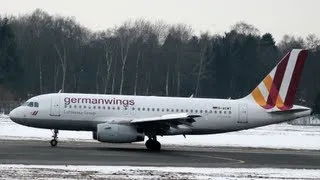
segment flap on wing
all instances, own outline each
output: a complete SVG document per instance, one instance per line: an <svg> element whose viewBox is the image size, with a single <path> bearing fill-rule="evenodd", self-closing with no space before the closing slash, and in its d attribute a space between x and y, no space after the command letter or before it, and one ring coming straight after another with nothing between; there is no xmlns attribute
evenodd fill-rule
<svg viewBox="0 0 320 180"><path fill-rule="evenodd" d="M188 119L192 119L196 117L200 117L200 115L190 115L186 113L179 113L175 114L168 114L160 116L155 117L141 118L134 119L131 121L129 122L134 124L137 123L144 123L149 122L162 121L175 120Z"/></svg>

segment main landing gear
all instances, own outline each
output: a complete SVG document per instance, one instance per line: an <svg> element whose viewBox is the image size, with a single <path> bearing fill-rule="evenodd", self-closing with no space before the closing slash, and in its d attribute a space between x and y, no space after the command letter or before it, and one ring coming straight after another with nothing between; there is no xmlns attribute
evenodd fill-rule
<svg viewBox="0 0 320 180"><path fill-rule="evenodd" d="M51 146L53 147L57 146L58 142L57 139L58 139L58 135L59 131L56 129L54 129L53 134L52 138L53 136L53 138L50 142Z"/></svg>
<svg viewBox="0 0 320 180"><path fill-rule="evenodd" d="M148 149L154 151L160 151L161 147L161 144L157 141L156 136L152 137L149 137L149 138L146 142L145 144Z"/></svg>

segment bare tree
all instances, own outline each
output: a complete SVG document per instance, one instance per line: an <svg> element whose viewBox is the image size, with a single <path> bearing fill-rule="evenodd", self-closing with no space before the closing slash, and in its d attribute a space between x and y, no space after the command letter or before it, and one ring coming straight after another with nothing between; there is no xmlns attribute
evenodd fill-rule
<svg viewBox="0 0 320 180"><path fill-rule="evenodd" d="M199 62L197 75L196 82L196 86L194 94L196 98L197 97L199 96L200 86L200 81L204 78L206 73L205 72L206 66L212 62L210 61L206 61L207 55L207 50L211 48L210 43L210 38L208 33L204 33L206 34L202 34L201 37L199 44L200 48L199 57Z"/></svg>
<svg viewBox="0 0 320 180"><path fill-rule="evenodd" d="M203 66L205 59L205 53L206 47L202 47L199 54L200 58L198 59L200 59L198 72L197 75L196 83L195 94L194 93L195 97L198 97L199 93L201 76L203 72Z"/></svg>
<svg viewBox="0 0 320 180"><path fill-rule="evenodd" d="M320 47L320 39L314 34L309 34L306 38L306 48L310 50L315 51Z"/></svg>
<svg viewBox="0 0 320 180"><path fill-rule="evenodd" d="M112 51L108 44L107 43L105 51L106 67L107 68L105 80L104 93L105 94L107 93L107 89L110 77L110 73L113 61L113 56Z"/></svg>
<svg viewBox="0 0 320 180"><path fill-rule="evenodd" d="M166 92L166 96L169 96L169 80L170 70L169 65L168 63L166 70L166 87L165 88Z"/></svg>
<svg viewBox="0 0 320 180"><path fill-rule="evenodd" d="M134 39L136 44L137 54L136 62L135 67L135 72L136 70L135 76L134 91L134 95L138 94L137 93L138 81L139 83L140 61L144 60L143 59L143 50L144 46L151 36L155 34L152 24L150 22L143 20L136 20L134 24Z"/></svg>
<svg viewBox="0 0 320 180"><path fill-rule="evenodd" d="M185 43L190 39L192 31L192 29L191 27L184 24L179 24L175 26L173 26L169 29L169 33L173 38L175 42L176 56L176 61L175 59L176 65L176 82L177 96L180 96L181 84L181 64L183 60L184 53L183 48L184 43Z"/></svg>
<svg viewBox="0 0 320 180"><path fill-rule="evenodd" d="M250 35L259 35L260 33L258 29L253 25L252 24L248 24L242 21L238 22L235 25L231 26L231 30L233 30L240 34L248 35L252 34Z"/></svg>
<svg viewBox="0 0 320 180"><path fill-rule="evenodd" d="M305 44L305 41L302 39L304 38L292 36L288 35L284 35L283 38L278 45L279 49L284 53L285 53L291 50L291 49L298 48L304 48Z"/></svg>
<svg viewBox="0 0 320 180"><path fill-rule="evenodd" d="M125 69L127 61L129 48L132 42L133 42L133 38L132 34L133 29L131 27L131 22L129 21L127 22L125 22L121 27L117 29L117 36L119 37L120 43L120 52L122 65L121 68L121 79L119 91L119 95L123 93L123 88L125 76Z"/></svg>
<svg viewBox="0 0 320 180"><path fill-rule="evenodd" d="M66 48L63 42L62 43L62 48L64 49L60 50L59 49L58 47L55 43L54 46L56 51L59 57L60 63L61 61L62 73L62 78L61 91L64 92L65 88L65 83L67 67L67 55Z"/></svg>
<svg viewBox="0 0 320 180"><path fill-rule="evenodd" d="M54 92L57 92L57 85L59 73L61 66L62 65L58 65L58 68L56 64L55 63L54 68L54 77L53 75L54 81Z"/></svg>

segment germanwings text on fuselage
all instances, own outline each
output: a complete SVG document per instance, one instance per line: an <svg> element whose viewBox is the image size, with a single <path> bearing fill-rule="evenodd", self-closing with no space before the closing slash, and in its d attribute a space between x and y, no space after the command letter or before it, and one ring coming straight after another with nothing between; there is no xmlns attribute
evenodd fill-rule
<svg viewBox="0 0 320 180"><path fill-rule="evenodd" d="M65 105L78 104L89 104L106 105L122 105L125 107L131 106L135 105L135 101L134 100L126 99L120 99L112 98L108 99L96 98L75 98L65 97L64 99Z"/></svg>

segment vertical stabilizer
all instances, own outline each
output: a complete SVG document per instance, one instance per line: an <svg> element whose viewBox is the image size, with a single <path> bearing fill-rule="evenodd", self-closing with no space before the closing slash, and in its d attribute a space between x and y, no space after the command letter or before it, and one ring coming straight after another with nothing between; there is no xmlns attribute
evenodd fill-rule
<svg viewBox="0 0 320 180"><path fill-rule="evenodd" d="M308 54L308 50L297 49L293 49L291 52L287 53L277 65L249 95L245 99L254 101L263 108L269 111L274 111L272 110L281 111L288 110L292 108L303 68L304 64Z"/></svg>

